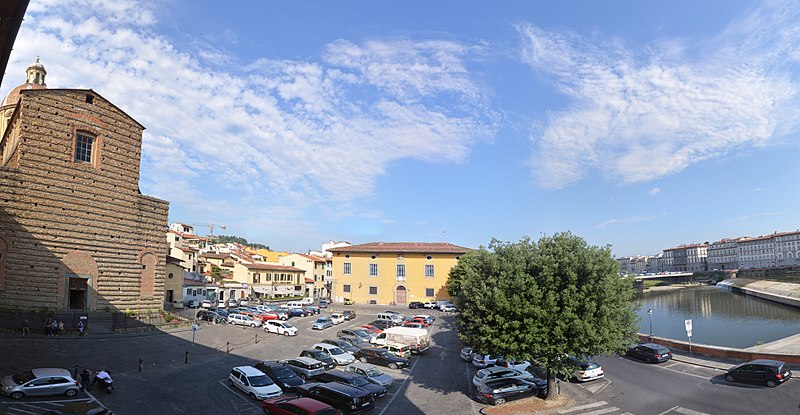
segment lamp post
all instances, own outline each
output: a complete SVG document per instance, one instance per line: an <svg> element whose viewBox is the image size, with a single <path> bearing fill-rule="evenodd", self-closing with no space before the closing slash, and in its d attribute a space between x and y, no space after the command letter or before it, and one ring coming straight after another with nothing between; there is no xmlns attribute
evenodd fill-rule
<svg viewBox="0 0 800 415"><path fill-rule="evenodd" d="M647 311L649 318L649 329L650 327L649 333L649 337L651 341L653 336L653 331L652 318L653 312L652 308L651 308L647 310Z"/></svg>

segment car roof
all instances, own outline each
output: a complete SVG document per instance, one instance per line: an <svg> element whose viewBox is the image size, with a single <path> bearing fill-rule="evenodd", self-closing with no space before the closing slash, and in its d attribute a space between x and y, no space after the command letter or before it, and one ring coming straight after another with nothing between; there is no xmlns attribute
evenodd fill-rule
<svg viewBox="0 0 800 415"><path fill-rule="evenodd" d="M506 371L518 372L521 374L523 373L513 368L507 368L503 366L494 366L486 368L480 370L485 372L483 373L492 373Z"/></svg>
<svg viewBox="0 0 800 415"><path fill-rule="evenodd" d="M744 364L757 364L762 365L779 367L780 366L785 365L785 362L775 360L767 359L755 359L757 360L753 360L746 363Z"/></svg>
<svg viewBox="0 0 800 415"><path fill-rule="evenodd" d="M332 408L331 406L323 402L307 397L287 397L286 395L268 399L266 401L272 404L284 403L288 403L296 407L302 408L307 411L314 412L324 409Z"/></svg>
<svg viewBox="0 0 800 415"><path fill-rule="evenodd" d="M350 395L353 395L357 397L361 397L369 395L370 393L364 389L341 383L335 382L330 382L328 383L318 383L317 385L343 393Z"/></svg>
<svg viewBox="0 0 800 415"><path fill-rule="evenodd" d="M59 376L71 377L71 373L68 370L59 368L38 368L30 370L36 377Z"/></svg>
<svg viewBox="0 0 800 415"><path fill-rule="evenodd" d="M665 349L668 347L659 344L653 343L640 343L639 346L643 346L654 349Z"/></svg>
<svg viewBox="0 0 800 415"><path fill-rule="evenodd" d="M251 366L239 366L232 368L238 370L245 374L247 376L255 376L264 375L264 373L257 369Z"/></svg>
<svg viewBox="0 0 800 415"><path fill-rule="evenodd" d="M309 357L303 356L298 357L291 358L288 360L293 360L301 362L306 364L310 364L323 363L318 360Z"/></svg>
<svg viewBox="0 0 800 415"><path fill-rule="evenodd" d="M363 363L359 361L357 361L347 366L351 366L355 368L358 368L366 370L369 369L376 368L376 366L372 364L367 363Z"/></svg>

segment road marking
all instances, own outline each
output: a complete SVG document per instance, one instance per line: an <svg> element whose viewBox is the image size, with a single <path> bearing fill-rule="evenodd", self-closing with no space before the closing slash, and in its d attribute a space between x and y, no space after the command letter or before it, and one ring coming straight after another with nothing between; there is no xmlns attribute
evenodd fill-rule
<svg viewBox="0 0 800 415"><path fill-rule="evenodd" d="M685 415L709 415L709 414L702 412L697 411L681 407L678 407L674 409L674 411Z"/></svg>
<svg viewBox="0 0 800 415"><path fill-rule="evenodd" d="M709 379L709 377L707 376L699 375L675 369L672 369L669 367L655 366L660 369L665 370L667 370L682 374L699 378L704 379Z"/></svg>
<svg viewBox="0 0 800 415"><path fill-rule="evenodd" d="M248 403L252 403L252 402L249 398L249 397L242 396L242 394L237 392L238 389L236 390L233 389L226 384L225 380L219 380L218 382L224 387L233 393L244 401Z"/></svg>
<svg viewBox="0 0 800 415"><path fill-rule="evenodd" d="M620 408L615 407L611 407L602 409L584 413L579 414L581 415L599 415L617 411Z"/></svg>
<svg viewBox="0 0 800 415"><path fill-rule="evenodd" d="M411 377L411 375L419 359L415 359L409 368L408 372L406 377L398 388L395 388L398 392L404 387ZM392 403L396 397L401 394L397 393L393 395L384 408L378 415L382 415L390 408ZM430 335L434 334L432 329L430 334Z"/></svg>
<svg viewBox="0 0 800 415"><path fill-rule="evenodd" d="M605 379L607 382L600 387L595 393L599 393L601 392L613 382L609 379Z"/></svg>
<svg viewBox="0 0 800 415"><path fill-rule="evenodd" d="M659 415L664 415L670 412L671 412L677 408L679 408L679 406L675 406L675 407L668 409L668 410L658 414Z"/></svg>
<svg viewBox="0 0 800 415"><path fill-rule="evenodd" d="M578 406L570 408L559 410L556 412L560 414L565 414L586 409L589 409L607 405L607 402L603 401L599 401L592 403Z"/></svg>
<svg viewBox="0 0 800 415"><path fill-rule="evenodd" d="M36 414L39 412L32 412L23 410L15 407L16 408L10 408L14 410L14 412L20 412L28 414ZM39 409L43 409L45 408L41 408L35 407L34 408Z"/></svg>

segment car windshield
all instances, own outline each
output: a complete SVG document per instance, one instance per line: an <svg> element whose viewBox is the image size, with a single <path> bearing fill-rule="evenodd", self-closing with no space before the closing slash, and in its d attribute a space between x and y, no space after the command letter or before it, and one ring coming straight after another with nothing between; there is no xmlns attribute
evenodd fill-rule
<svg viewBox="0 0 800 415"><path fill-rule="evenodd" d="M328 352L333 355L338 355L346 353L340 348L336 347L335 347L333 347L328 349Z"/></svg>
<svg viewBox="0 0 800 415"><path fill-rule="evenodd" d="M370 383L367 379L361 376L354 376L351 381L350 384L354 386L359 387L366 385Z"/></svg>
<svg viewBox="0 0 800 415"><path fill-rule="evenodd" d="M315 321L318 323L324 323L328 321L328 319L323 317L324 318L319 318Z"/></svg>
<svg viewBox="0 0 800 415"><path fill-rule="evenodd" d="M289 323L284 323L286 322L280 324L285 328L292 328L295 326L293 326Z"/></svg>
<svg viewBox="0 0 800 415"><path fill-rule="evenodd" d="M255 376L249 376L248 379L249 382L252 387L258 387L269 386L274 384L271 379L270 379L265 375L257 375Z"/></svg>
<svg viewBox="0 0 800 415"><path fill-rule="evenodd" d="M368 369L364 372L370 377L375 377L379 376L383 374L384 373L379 370L374 368L370 368L372 369Z"/></svg>
<svg viewBox="0 0 800 415"><path fill-rule="evenodd" d="M12 379L16 384L20 385L28 382L34 379L35 379L35 375L31 371L27 371L22 373L13 375Z"/></svg>
<svg viewBox="0 0 800 415"><path fill-rule="evenodd" d="M272 371L277 378L282 379L291 378L295 377L294 373L291 369L284 367L276 367L272 369Z"/></svg>
<svg viewBox="0 0 800 415"><path fill-rule="evenodd" d="M600 366L597 362L591 361L585 361L580 363L580 367L584 370L587 370L599 368Z"/></svg>

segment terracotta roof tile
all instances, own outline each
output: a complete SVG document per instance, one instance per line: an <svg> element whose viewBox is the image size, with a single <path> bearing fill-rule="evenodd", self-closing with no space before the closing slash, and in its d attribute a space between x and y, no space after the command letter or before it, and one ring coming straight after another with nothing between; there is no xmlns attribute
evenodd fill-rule
<svg viewBox="0 0 800 415"><path fill-rule="evenodd" d="M463 254L472 250L472 249L459 246L444 242L373 242L362 244L328 249L331 252L338 252L343 253L348 252L371 253L438 253Z"/></svg>

